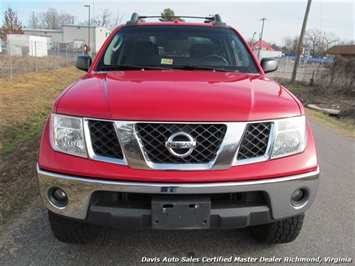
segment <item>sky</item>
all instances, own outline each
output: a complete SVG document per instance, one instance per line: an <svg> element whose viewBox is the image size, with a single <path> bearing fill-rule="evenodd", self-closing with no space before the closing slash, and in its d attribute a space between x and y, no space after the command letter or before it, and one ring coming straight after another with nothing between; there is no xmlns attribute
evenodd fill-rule
<svg viewBox="0 0 355 266"><path fill-rule="evenodd" d="M282 38L289 37L299 36L301 29L307 4L307 0L279 1L274 0L242 1L236 0L232 1L226 0L219 1L205 0L175 1L167 0L163 1L147 0L134 1L106 0L101 1L97 0L50 0L46 1L30 0L3 0L1 6L2 22L4 19L4 13L9 6L16 12L23 26L28 25L29 18L31 13L39 14L49 8L55 8L59 13L64 12L68 13L74 16L76 22L83 22L88 20L88 9L83 5L90 5L91 17L95 16L99 16L104 9L109 9L115 17L118 12L122 19L123 23L130 19L132 13L136 12L141 15L159 15L165 8L169 8L173 10L177 16L207 16L211 14L220 14L224 22L235 28L243 35L245 39L251 39L256 31L255 40L259 36L262 26L261 18L267 18L264 22L263 39L268 42L282 45ZM338 1L318 0L313 0L306 29L318 29L324 32L329 32L333 33L342 40L346 41L355 40L355 0L342 0Z"/></svg>

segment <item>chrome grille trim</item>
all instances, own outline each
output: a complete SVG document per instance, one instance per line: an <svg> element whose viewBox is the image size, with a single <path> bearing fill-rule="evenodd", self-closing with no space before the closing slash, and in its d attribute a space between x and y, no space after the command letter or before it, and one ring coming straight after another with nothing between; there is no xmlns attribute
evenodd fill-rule
<svg viewBox="0 0 355 266"><path fill-rule="evenodd" d="M198 164L194 163L157 163L151 162L145 151L144 144L141 140L135 126L138 123L162 124L162 123L175 125L180 124L212 124L210 123L204 123L162 122L148 122L144 121L140 122L132 121L133 122L121 121L116 121L115 123L120 137L124 146L122 147L127 158L128 163L133 169L160 170L212 170L227 169L231 167L235 155L242 135L245 127L245 123L212 123L215 124L219 124L226 125L227 129L225 136L220 146L214 159L207 163Z"/></svg>
<svg viewBox="0 0 355 266"><path fill-rule="evenodd" d="M117 129L115 125L114 121L98 119L91 119L85 118L84 121L84 131L86 143L87 148L89 157L90 158L94 160L99 161L111 163L124 165L128 165L125 157L123 153L122 146L117 133ZM112 125L114 130L114 134L118 141L117 145L120 147L122 156L118 158L113 157L109 157L96 154L91 133L89 125L90 121L96 121L106 123L112 123Z"/></svg>
<svg viewBox="0 0 355 266"><path fill-rule="evenodd" d="M262 156L266 153L267 146L269 142L270 133L271 127L271 123L267 122L268 123L251 123L246 126L245 134L244 134L238 153L237 159L240 160L246 159L255 158Z"/></svg>
<svg viewBox="0 0 355 266"><path fill-rule="evenodd" d="M201 122L197 123L193 122L161 122L139 121L117 121L97 119L88 118L84 118L84 130L88 152L90 159L105 162L123 165L129 165L132 169L153 170L217 170L228 169L233 166L261 162L270 159L271 149L273 144L274 134L274 125L273 121L248 122L233 122L229 123L217 122ZM223 139L214 155L211 157L211 161L205 161L201 163L191 163L187 162L177 163L162 163L152 162L137 131L136 125L140 123L152 124L187 125L216 125L221 125L226 127L226 131ZM122 158L112 158L99 155L94 152L89 125L89 121L96 121L94 120L112 123L120 146L122 150ZM265 153L261 155L250 158L242 158L238 156L243 138L247 131L248 125L261 123L270 123L270 132Z"/></svg>
<svg viewBox="0 0 355 266"><path fill-rule="evenodd" d="M235 161L233 165L241 165L254 163L266 161L266 160L270 159L273 143L275 135L275 124L271 121L263 121L261 122L254 122L246 124L245 131L242 138L241 144L238 148L238 150ZM249 156L245 156L245 151L241 151L244 149L248 149L246 146L250 140L252 143L252 139L246 140L248 134L251 134L253 138L257 139L254 134L250 133L255 129L253 126L259 127L260 125L268 127L268 138L262 145L262 151L260 154L256 152L254 154L251 150Z"/></svg>
<svg viewBox="0 0 355 266"><path fill-rule="evenodd" d="M139 138L143 145L143 150L150 162L154 163L191 164L205 164L213 161L216 156L225 135L227 128L227 126L223 124L190 124L150 123L137 123L135 128ZM164 144L169 137L176 132L182 132L187 133L196 140L197 144L190 155L185 158L179 158L175 157L166 149Z"/></svg>
<svg viewBox="0 0 355 266"><path fill-rule="evenodd" d="M88 124L90 132L90 138L92 143L92 147L95 154L99 156L119 159L121 160L123 159L123 155L113 123L111 122L95 120L88 120Z"/></svg>

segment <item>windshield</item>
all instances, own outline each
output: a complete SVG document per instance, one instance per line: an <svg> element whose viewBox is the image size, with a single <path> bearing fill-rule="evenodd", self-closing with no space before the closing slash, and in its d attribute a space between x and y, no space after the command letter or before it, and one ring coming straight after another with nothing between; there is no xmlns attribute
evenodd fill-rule
<svg viewBox="0 0 355 266"><path fill-rule="evenodd" d="M112 39L106 48L96 67L96 71L103 71L119 69L123 70L146 69L178 69L193 70L197 69L208 70L253 73L258 73L258 70L243 43L232 29L222 28L191 26L139 26L130 26L121 28Z"/></svg>

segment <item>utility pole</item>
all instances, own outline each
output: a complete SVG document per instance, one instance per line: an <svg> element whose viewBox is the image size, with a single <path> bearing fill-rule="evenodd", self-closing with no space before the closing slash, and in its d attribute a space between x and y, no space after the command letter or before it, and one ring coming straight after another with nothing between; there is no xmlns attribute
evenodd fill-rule
<svg viewBox="0 0 355 266"><path fill-rule="evenodd" d="M299 41L297 48L297 53L293 70L291 80L291 82L294 82L296 78L297 72L298 67L302 52L303 48L303 42L306 29L306 28L308 17L309 14L312 1L313 0L308 0L308 2L304 18L300 36Z"/></svg>
<svg viewBox="0 0 355 266"><path fill-rule="evenodd" d="M261 32L259 38L259 48L258 57L259 61L261 60L260 57L261 48L263 35L264 25L264 21L267 20L266 18L263 18L259 20L262 21L262 27Z"/></svg>
<svg viewBox="0 0 355 266"><path fill-rule="evenodd" d="M91 25L90 16L90 5L84 5L84 7L88 7L88 46L89 50L88 53L91 54L90 52L91 50L91 46L90 41L91 43L90 36L90 23Z"/></svg>

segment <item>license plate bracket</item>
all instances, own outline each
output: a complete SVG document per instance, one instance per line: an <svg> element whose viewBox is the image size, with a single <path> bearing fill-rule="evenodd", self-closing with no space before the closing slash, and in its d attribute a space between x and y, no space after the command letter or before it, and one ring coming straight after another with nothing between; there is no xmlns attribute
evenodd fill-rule
<svg viewBox="0 0 355 266"><path fill-rule="evenodd" d="M164 229L168 230L172 229L210 229L210 218L211 202L209 196L199 197L190 197L168 196L153 196L151 204L151 221L153 229Z"/></svg>

